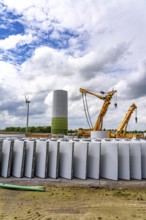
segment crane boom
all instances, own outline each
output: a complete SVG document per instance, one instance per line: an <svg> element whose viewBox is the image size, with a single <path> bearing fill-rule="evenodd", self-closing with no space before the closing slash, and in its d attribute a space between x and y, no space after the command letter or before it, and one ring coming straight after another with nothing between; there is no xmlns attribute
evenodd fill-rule
<svg viewBox="0 0 146 220"><path fill-rule="evenodd" d="M116 133L116 137L119 137L123 130L124 135L126 132L127 126L132 114L135 109L137 109L137 106L133 103L130 107L123 120L117 129Z"/></svg>
<svg viewBox="0 0 146 220"><path fill-rule="evenodd" d="M82 88L80 88L80 92L85 94L89 94L94 96L103 100L105 99L105 97L97 94L89 91Z"/></svg>
<svg viewBox="0 0 146 220"><path fill-rule="evenodd" d="M107 93L105 93L104 97L103 95L99 95L97 94L84 89L80 88L80 92L83 94L89 94L94 96L100 99L104 100L104 102L102 106L101 110L94 126L92 129L94 131L98 131L102 130L103 119L106 113L111 102L110 102L115 92L116 93L117 91L113 89L113 90ZM82 131L80 130L79 129L79 133L90 134L90 130L85 130L87 131L83 130ZM116 108L116 105L115 106Z"/></svg>
<svg viewBox="0 0 146 220"><path fill-rule="evenodd" d="M114 93L118 92L115 90L111 90L113 91L108 92L106 96L105 97L104 102L103 104L100 112L96 122L93 128L93 131L102 130L103 119L106 113L111 102L110 102L114 94Z"/></svg>

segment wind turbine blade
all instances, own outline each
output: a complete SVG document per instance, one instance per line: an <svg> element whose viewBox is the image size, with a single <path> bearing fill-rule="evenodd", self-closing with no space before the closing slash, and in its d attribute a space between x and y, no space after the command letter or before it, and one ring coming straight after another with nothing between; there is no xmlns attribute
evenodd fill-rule
<svg viewBox="0 0 146 220"><path fill-rule="evenodd" d="M28 103L29 99L25 94L25 99L26 105Z"/></svg>

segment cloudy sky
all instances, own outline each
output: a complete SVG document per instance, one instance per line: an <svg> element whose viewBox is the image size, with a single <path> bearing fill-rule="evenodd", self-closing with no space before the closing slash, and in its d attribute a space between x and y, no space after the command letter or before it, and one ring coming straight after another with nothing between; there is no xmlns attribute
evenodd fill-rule
<svg viewBox="0 0 146 220"><path fill-rule="evenodd" d="M117 128L132 103L137 104L138 118L137 125L134 120L135 114L131 117L128 128L130 130L146 130L146 33L146 0L97 0L99 1L91 0L27 0L23 1L17 0L0 0L0 107L0 129L10 126L26 126L26 114L25 95L30 99L30 126L47 125L51 125L52 105L52 91L58 89L63 89L68 91L68 104L69 128L88 127L85 117L81 95L79 91L80 87L97 93L101 91L107 92L113 89L117 89L117 100L118 108L114 110L114 97L104 119L103 127L107 129L110 128ZM104 101L89 95L87 97L91 119L94 124Z"/></svg>

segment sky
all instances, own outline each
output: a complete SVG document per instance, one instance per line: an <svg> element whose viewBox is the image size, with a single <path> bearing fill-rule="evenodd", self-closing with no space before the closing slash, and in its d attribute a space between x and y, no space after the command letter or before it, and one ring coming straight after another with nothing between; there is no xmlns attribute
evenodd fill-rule
<svg viewBox="0 0 146 220"><path fill-rule="evenodd" d="M53 90L62 89L68 91L68 129L88 128L83 106L82 97L79 89L83 88L98 94L102 91L108 92L113 89L117 90L117 97L113 98L103 122L103 128L108 129L116 129L123 119L131 104L135 103L137 107L138 124L134 122L135 113L132 114L127 130L146 130L146 33L146 0L127 0L73 0L27 0L23 1L17 0L0 0L0 111L1 115L0 120L0 129L12 126L18 126L22 127L26 126L26 109L25 96L30 100L29 126L46 126L51 125L52 111L52 98ZM87 95L87 99L91 118L93 124L95 123L102 106L103 101L91 95ZM117 99L118 108L114 109L114 103Z"/></svg>

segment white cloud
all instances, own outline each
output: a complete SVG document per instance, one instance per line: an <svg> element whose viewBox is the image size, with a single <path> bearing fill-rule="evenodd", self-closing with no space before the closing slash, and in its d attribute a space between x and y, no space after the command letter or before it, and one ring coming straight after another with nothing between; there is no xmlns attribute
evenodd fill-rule
<svg viewBox="0 0 146 220"><path fill-rule="evenodd" d="M124 43L121 44L116 46L112 48L112 47L101 50L98 51L98 50L91 51L83 56L81 57L74 58L70 58L70 63L80 69L82 75L86 80L86 78L88 79L95 76L96 75L102 71L103 72L105 67L107 67L110 65L117 64L125 57L127 53L128 47L129 46Z"/></svg>
<svg viewBox="0 0 146 220"><path fill-rule="evenodd" d="M118 90L118 107L117 112L113 111L113 106L110 106L104 121L105 127L111 127L116 128L119 124L130 105L134 102L137 104L140 114L140 120L146 124L144 99L146 96L146 72L145 57L146 51L145 42L146 34L145 25L146 21L145 6L145 1L128 0L111 1L105 0L96 1L92 0L79 1L64 0L60 1L56 0L29 0L23 1L17 0L13 1L5 0L3 1L7 6L7 10L20 15L19 20L23 24L25 29L23 34L12 35L6 38L0 40L0 48L5 52L10 49L14 49L19 45L31 44L31 42L38 42L45 35L45 40L60 41L60 47L68 41L67 45L64 49L54 48L50 46L38 46L30 58L20 65L14 66L4 62L0 63L1 72L0 77L1 86L0 90L9 101L13 96L23 102L25 92L30 95L31 101L31 108L33 111L31 118L31 123L45 123L50 121L51 113L51 98L52 90L59 89L64 89L68 91L69 95L69 126L76 128L81 127L86 125L81 96L79 92L80 87L99 92L101 90L109 91L113 88ZM94 123L102 105L102 101L91 97L88 99L93 121ZM137 128L141 128L145 129L145 124L138 123ZM17 103L19 111L24 109L22 104ZM16 119L14 114L9 111L6 114ZM69 39L64 35L70 31ZM131 127L136 128L133 122L131 122ZM1 103L3 109L5 103Z"/></svg>
<svg viewBox="0 0 146 220"><path fill-rule="evenodd" d="M7 26L3 24L0 24L0 29L7 29Z"/></svg>
<svg viewBox="0 0 146 220"><path fill-rule="evenodd" d="M36 123L35 115L35 111L42 106L45 105L43 108L46 113L44 117L51 117L52 111L51 107L52 103L52 91L56 89L64 89L68 91L69 95L69 117L74 119L69 119L70 126L79 127L87 126L86 120L84 115L83 106L79 89L81 87L90 90L98 92L102 90L107 91L110 89L115 88L118 90L118 95L119 99L127 99L126 103L123 105L122 101L118 101L119 103L118 113L117 113L116 117L112 116L109 117L109 115L113 114L113 104L109 109L105 118L104 125L108 127L111 125L115 128L120 122L121 116L123 111L128 109L132 102L136 100L128 101L128 100L133 89L132 87L129 91L128 86L140 81L137 81L138 73L133 73L129 76L128 80L124 79L120 80L121 76L115 78L113 73L107 74L100 71L95 76L90 78L87 80L82 77L82 66L86 69L89 65L85 58L83 63L81 62L81 58L76 58L76 63L70 61L75 59L70 56L65 55L63 51L58 51L54 49L46 47L39 47L35 52L33 56L29 60L22 64L21 68L17 72L14 66L6 63L1 63L1 67L4 71L2 72L1 79L2 83L5 78L5 72L8 72L7 77L7 81L3 83L5 85L4 89L10 88L6 90L13 91L10 97L16 97L23 101L24 97L24 94L28 94L31 100L32 100L31 104L34 114L31 123ZM94 124L103 102L91 96L87 98L88 100L92 117L93 124ZM37 100L40 93L45 93L41 100ZM114 123L111 123L111 117L116 119ZM130 81L132 74L135 80ZM101 59L97 57L97 64L99 61ZM143 80L143 74L139 77ZM36 97L35 101L33 101L34 97ZM89 60L92 62L93 58ZM107 61L105 58L105 65ZM144 66L141 71L143 72ZM40 122L40 119L36 120ZM75 124L74 120L76 120L76 124ZM42 116L39 114L40 118ZM78 66L75 64L79 64Z"/></svg>
<svg viewBox="0 0 146 220"><path fill-rule="evenodd" d="M146 96L146 63L146 59L139 64L139 66L138 70L127 75L127 77L119 81L115 86L119 92L120 96L126 99L135 98L137 98L136 99L141 97Z"/></svg>
<svg viewBox="0 0 146 220"><path fill-rule="evenodd" d="M67 59L69 58L63 53L65 52L61 51L58 51L58 50L47 47L40 47L35 50L34 54L29 60L22 64L22 72L25 78L32 79L39 77L42 77L42 80L48 78L48 83L52 81L55 76L58 79L64 75L67 76L68 76L74 73L73 72Z"/></svg>
<svg viewBox="0 0 146 220"><path fill-rule="evenodd" d="M33 39L31 34L26 35L22 35L18 34L19 35L12 35L7 38L6 38L2 40L0 40L0 49L7 50L15 48L17 45L21 45L22 47L22 45L31 43Z"/></svg>

